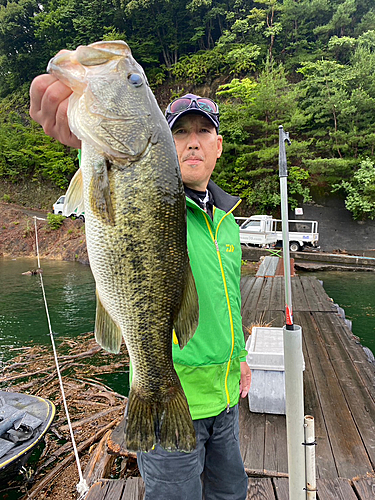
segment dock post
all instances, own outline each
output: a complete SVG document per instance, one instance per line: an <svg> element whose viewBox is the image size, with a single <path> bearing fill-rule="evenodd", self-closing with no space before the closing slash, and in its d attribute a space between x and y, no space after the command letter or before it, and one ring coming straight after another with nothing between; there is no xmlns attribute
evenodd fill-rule
<svg viewBox="0 0 375 500"><path fill-rule="evenodd" d="M289 500L306 500L306 478L304 438L304 409L303 386L303 370L302 335L302 330L300 326L294 324L292 329L283 326L284 346L285 380L286 400L286 415L287 437L288 462L289 484Z"/></svg>
<svg viewBox="0 0 375 500"><path fill-rule="evenodd" d="M305 415L304 419L305 423L304 425L305 429L305 445L306 449L305 453L306 457L306 480L307 500L316 500L316 469L315 448L316 444L315 437L315 430L314 417L310 415Z"/></svg>

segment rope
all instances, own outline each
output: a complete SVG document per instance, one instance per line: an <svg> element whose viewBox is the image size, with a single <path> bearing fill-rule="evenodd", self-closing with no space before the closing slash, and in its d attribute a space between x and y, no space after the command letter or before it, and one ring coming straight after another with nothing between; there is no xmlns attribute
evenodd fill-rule
<svg viewBox="0 0 375 500"><path fill-rule="evenodd" d="M65 411L73 448L77 465L80 480L76 487L81 499L84 498L89 490L87 483L83 476L80 462L77 448L71 423L64 390L63 383L59 367L56 348L53 335L47 301L44 286L42 274L39 273L43 297L49 329L49 333L52 345L56 367L58 377ZM40 270L40 262L38 242L37 225L36 221L38 217L34 217L36 244L38 267Z"/></svg>

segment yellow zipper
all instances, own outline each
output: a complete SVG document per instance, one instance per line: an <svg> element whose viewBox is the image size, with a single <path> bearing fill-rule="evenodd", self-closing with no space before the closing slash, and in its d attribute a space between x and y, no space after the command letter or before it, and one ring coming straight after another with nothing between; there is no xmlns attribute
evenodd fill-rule
<svg viewBox="0 0 375 500"><path fill-rule="evenodd" d="M217 240L218 232L220 226L222 222L239 204L241 201L240 199L237 204L228 212L222 217L218 224L214 235L212 231L211 225L207 215L204 211L202 211L210 234L213 241L215 245L221 270L227 303L228 310L230 323L232 341L231 350L230 356L228 361L227 366L225 378L225 389L227 401L227 412L229 412L230 404L230 397L228 387L228 379L234 347L234 329L233 320L230 301L223 265L219 248Z"/></svg>

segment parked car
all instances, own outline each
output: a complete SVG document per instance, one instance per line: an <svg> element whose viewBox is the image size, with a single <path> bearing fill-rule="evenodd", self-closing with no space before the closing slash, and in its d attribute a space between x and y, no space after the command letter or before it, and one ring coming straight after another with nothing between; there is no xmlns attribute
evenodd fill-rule
<svg viewBox="0 0 375 500"><path fill-rule="evenodd" d="M69 215L65 215L64 213L65 195L63 195L59 197L59 199L53 205L53 213L56 214L60 214L70 218L78 218L83 220L85 219L84 215L84 211L78 209L78 207L71 213Z"/></svg>
<svg viewBox="0 0 375 500"><path fill-rule="evenodd" d="M255 246L264 247L277 246L282 247L282 221L279 219L274 219L268 215L256 215L249 217L237 217L236 220L240 227L240 243L247 246ZM318 225L318 221L310 221L302 220L289 220L289 246L291 252L301 251L306 247L317 247L319 238Z"/></svg>
<svg viewBox="0 0 375 500"><path fill-rule="evenodd" d="M59 197L59 199L53 205L53 213L56 214L63 214L63 211L65 199L65 195L63 195Z"/></svg>

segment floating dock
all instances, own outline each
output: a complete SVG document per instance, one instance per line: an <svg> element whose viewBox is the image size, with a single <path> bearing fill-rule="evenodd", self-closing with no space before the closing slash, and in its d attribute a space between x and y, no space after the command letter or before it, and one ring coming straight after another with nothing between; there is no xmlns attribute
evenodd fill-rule
<svg viewBox="0 0 375 500"><path fill-rule="evenodd" d="M374 500L375 494L375 365L369 362L362 347L341 318L336 307L317 278L295 276L291 278L294 322L302 327L305 366L304 379L305 413L315 417L317 485L318 500ZM241 450L246 470L249 476L248 500L285 500L289 498L285 415L250 413L247 397L240 403L240 436ZM243 325L247 327L269 324L276 328L285 325L284 314L285 303L284 292L284 277L249 276L241 279ZM85 500L142 500L145 492L142 478L130 478L126 480L113 480L103 479L92 486Z"/></svg>

